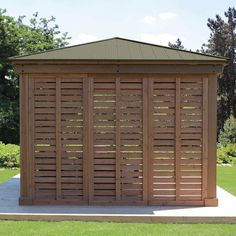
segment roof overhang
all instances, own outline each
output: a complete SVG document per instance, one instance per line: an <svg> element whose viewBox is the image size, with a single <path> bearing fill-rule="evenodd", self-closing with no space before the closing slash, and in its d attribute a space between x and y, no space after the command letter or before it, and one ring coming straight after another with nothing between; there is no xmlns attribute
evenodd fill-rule
<svg viewBox="0 0 236 236"><path fill-rule="evenodd" d="M11 61L17 73L21 74L24 73L209 73L220 74L226 64L226 61L197 61L185 60L179 61L170 60L166 61L146 60L18 60L12 59Z"/></svg>

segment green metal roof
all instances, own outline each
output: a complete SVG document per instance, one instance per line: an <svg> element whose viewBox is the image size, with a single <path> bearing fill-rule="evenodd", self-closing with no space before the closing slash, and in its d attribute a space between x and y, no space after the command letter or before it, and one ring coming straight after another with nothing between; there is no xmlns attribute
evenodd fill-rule
<svg viewBox="0 0 236 236"><path fill-rule="evenodd" d="M28 55L18 56L9 58L12 60L79 60L137 60L174 61L206 61L225 62L226 58L207 55L199 53L182 50L174 49L167 47L132 40L121 38L114 38L103 40L61 48Z"/></svg>

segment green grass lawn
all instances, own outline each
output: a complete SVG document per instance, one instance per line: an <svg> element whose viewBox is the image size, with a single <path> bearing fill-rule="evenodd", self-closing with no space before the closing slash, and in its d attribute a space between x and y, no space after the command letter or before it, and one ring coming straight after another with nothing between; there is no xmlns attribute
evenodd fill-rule
<svg viewBox="0 0 236 236"><path fill-rule="evenodd" d="M138 236L142 235L147 236L151 235L156 236L156 235L167 236L224 236L235 236L236 232L236 225L228 225L200 224L155 224L133 223L115 223L103 222L99 223L93 222L75 222L71 221L57 222L26 222L2 221L0 224L0 235L15 236L15 235L24 236L66 236L64 235L73 236L85 235L88 236L95 236L99 235L106 236L114 236L119 235L126 236Z"/></svg>
<svg viewBox="0 0 236 236"><path fill-rule="evenodd" d="M218 185L226 190L236 196L236 167L220 166L218 166L217 169L217 181ZM236 233L235 234L236 236Z"/></svg>
<svg viewBox="0 0 236 236"><path fill-rule="evenodd" d="M19 169L0 169L0 183L1 183L9 179L15 175L19 173Z"/></svg>

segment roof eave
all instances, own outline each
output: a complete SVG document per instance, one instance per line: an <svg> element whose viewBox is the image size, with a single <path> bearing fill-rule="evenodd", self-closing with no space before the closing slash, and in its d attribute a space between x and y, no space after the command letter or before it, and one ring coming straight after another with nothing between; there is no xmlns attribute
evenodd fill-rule
<svg viewBox="0 0 236 236"><path fill-rule="evenodd" d="M139 59L141 60L119 59L68 59L19 59L15 59L13 58L9 60L13 65L16 64L68 64L118 64L220 64L224 66L228 64L228 60L224 59L212 60L147 60Z"/></svg>

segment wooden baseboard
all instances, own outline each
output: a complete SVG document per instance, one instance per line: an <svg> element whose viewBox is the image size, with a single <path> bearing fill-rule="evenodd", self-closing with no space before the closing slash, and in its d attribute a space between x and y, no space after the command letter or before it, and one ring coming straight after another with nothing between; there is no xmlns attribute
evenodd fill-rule
<svg viewBox="0 0 236 236"><path fill-rule="evenodd" d="M216 198L206 198L204 201L204 205L207 206L215 207L218 206L218 199Z"/></svg>
<svg viewBox="0 0 236 236"><path fill-rule="evenodd" d="M90 204L87 203L89 202L74 200L75 201L69 200L45 200L40 200L38 199L34 200L27 198L19 198L19 205L60 205L64 204L68 205L149 205L153 206L158 205L166 206L170 205L175 206L195 206L209 206L213 207L218 206L218 199L216 198L207 198L203 201L179 201L165 202L161 202L155 201L148 204L145 202L138 202L134 203L128 202L113 202L109 203L105 202L93 202Z"/></svg>
<svg viewBox="0 0 236 236"><path fill-rule="evenodd" d="M33 200L28 198L24 198L20 197L19 200L19 205L33 205Z"/></svg>

